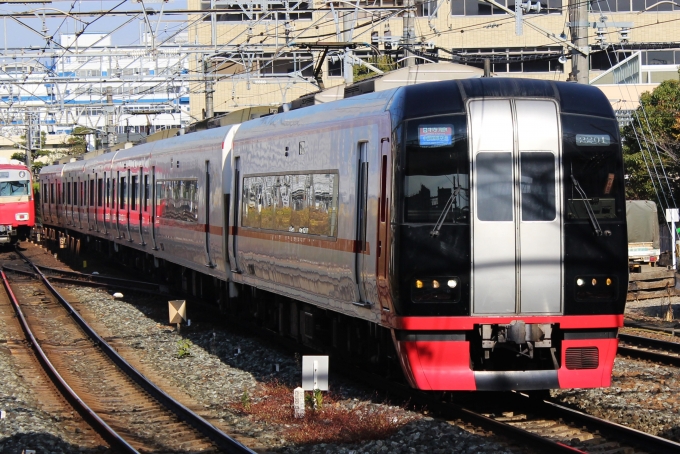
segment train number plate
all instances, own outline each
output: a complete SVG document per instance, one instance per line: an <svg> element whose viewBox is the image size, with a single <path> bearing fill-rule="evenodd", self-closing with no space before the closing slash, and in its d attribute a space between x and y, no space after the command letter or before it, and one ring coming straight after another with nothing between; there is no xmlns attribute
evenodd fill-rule
<svg viewBox="0 0 680 454"><path fill-rule="evenodd" d="M580 146L610 146L610 136L607 134L576 134L576 144Z"/></svg>

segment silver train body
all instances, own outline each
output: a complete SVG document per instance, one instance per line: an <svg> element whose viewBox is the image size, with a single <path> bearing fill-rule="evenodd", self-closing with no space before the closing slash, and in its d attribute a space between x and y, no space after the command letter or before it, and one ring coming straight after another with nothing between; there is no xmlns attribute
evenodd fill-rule
<svg viewBox="0 0 680 454"><path fill-rule="evenodd" d="M158 263L164 261L223 282L230 298L242 297L247 288L266 290L291 302L271 310L272 327L283 333L311 342L327 337L326 344L373 358L385 356L384 336L411 385L422 389L526 389L608 385L616 349L615 331L621 324L625 292L626 242L621 150L616 119L606 98L595 88L570 84L510 79L471 79L397 88L297 110L139 146L83 161L45 167L40 171L43 223L56 231L108 243L116 250L126 247ZM500 357L502 349L530 353ZM592 282L592 288L580 288L582 282Z"/></svg>

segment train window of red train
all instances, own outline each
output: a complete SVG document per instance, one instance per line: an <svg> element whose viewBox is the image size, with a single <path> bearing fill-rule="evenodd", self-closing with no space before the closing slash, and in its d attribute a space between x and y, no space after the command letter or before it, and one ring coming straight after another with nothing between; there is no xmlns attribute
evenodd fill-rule
<svg viewBox="0 0 680 454"><path fill-rule="evenodd" d="M150 199L150 190L149 179L149 175L145 175L144 178L144 205L143 207L144 211L148 211Z"/></svg>
<svg viewBox="0 0 680 454"><path fill-rule="evenodd" d="M119 192L119 208L124 209L125 207L125 196L127 189L126 183L126 179L127 178L123 177L120 179Z"/></svg>
<svg viewBox="0 0 680 454"><path fill-rule="evenodd" d="M71 203L72 198L71 189L71 182L67 182L66 185L66 203L70 205Z"/></svg>
<svg viewBox="0 0 680 454"><path fill-rule="evenodd" d="M98 186L97 205L99 207L103 206L103 182L103 178L99 178L98 181Z"/></svg>
<svg viewBox="0 0 680 454"><path fill-rule="evenodd" d="M93 179L89 181L89 206L94 206L95 185L95 183L94 179Z"/></svg>
<svg viewBox="0 0 680 454"><path fill-rule="evenodd" d="M136 176L132 176L131 179L131 187L130 208L132 210L136 210L137 206L136 200L137 202L138 186L138 177Z"/></svg>

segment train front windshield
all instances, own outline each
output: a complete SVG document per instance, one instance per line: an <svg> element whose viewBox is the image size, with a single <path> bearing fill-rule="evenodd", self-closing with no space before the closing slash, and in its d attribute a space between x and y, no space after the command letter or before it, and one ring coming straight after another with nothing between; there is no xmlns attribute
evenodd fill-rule
<svg viewBox="0 0 680 454"><path fill-rule="evenodd" d="M0 181L0 197L20 196L25 195L29 195L29 188L30 180L20 180L10 181L4 180L6 181Z"/></svg>
<svg viewBox="0 0 680 454"><path fill-rule="evenodd" d="M411 120L406 125L404 185L404 222L411 224L434 224L440 220L448 224L469 223L469 164L467 146L465 117L460 115Z"/></svg>

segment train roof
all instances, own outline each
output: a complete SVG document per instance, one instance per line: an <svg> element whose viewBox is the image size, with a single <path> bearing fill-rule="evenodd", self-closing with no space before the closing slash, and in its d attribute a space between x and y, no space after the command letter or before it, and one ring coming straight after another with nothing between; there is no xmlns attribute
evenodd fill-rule
<svg viewBox="0 0 680 454"><path fill-rule="evenodd" d="M449 113L460 113L465 111L466 99L492 97L513 97L546 98L554 99L560 104L560 112L616 118L611 105L599 87L569 82L560 82L530 79L508 78L474 78L414 85L401 88L403 96L404 119L430 115L437 115ZM444 103L435 103L430 100L448 100Z"/></svg>

